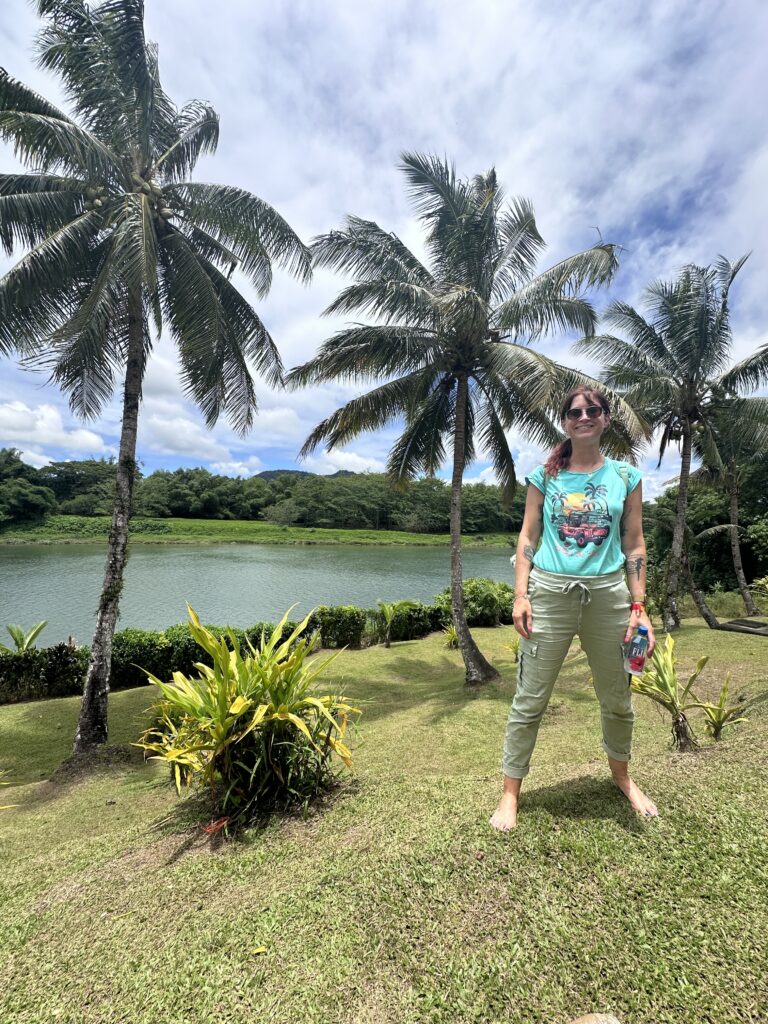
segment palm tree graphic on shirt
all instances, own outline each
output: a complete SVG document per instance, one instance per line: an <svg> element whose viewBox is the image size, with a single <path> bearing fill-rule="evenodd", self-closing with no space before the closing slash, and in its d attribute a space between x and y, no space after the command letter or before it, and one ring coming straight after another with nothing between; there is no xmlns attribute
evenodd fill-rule
<svg viewBox="0 0 768 1024"><path fill-rule="evenodd" d="M598 548L607 537L612 519L607 506L607 488L602 484L597 485L590 482L585 485L583 492L570 492L560 491L553 495L551 521L555 524L559 538L565 548L569 548L574 540L578 547L584 549L591 541Z"/></svg>

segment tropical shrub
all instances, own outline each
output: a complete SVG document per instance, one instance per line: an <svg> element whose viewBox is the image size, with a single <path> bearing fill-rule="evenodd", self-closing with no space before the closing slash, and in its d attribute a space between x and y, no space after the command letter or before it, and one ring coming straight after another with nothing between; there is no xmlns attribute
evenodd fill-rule
<svg viewBox="0 0 768 1024"><path fill-rule="evenodd" d="M706 655L700 658L694 671L683 686L678 675L676 659L674 653L675 642L671 634L667 634L663 645L659 644L655 648L652 660L641 677L632 676L632 688L635 693L648 697L669 712L672 718L672 736L674 749L683 752L695 749L698 745L685 713L700 704L687 698L692 694L693 685L710 658Z"/></svg>
<svg viewBox="0 0 768 1024"><path fill-rule="evenodd" d="M307 802L330 785L335 777L334 754L350 768L353 760L344 738L349 723L359 712L338 695L315 695L314 684L323 671L338 654L307 664L313 638L306 632L311 614L287 633L287 613L268 638L264 635L256 647L248 642L244 651L234 633L218 638L200 622L193 609L189 607L190 631L212 664L198 663L198 675L190 677L176 671L170 684L150 675L163 697L153 708L156 723L144 733L137 744L169 764L177 787L196 785L211 794L216 812L224 816L229 824L238 824L274 807Z"/></svg>
<svg viewBox="0 0 768 1024"><path fill-rule="evenodd" d="M512 608L514 597L513 588L506 583L480 577L464 579L463 588L466 618L469 626L495 626L512 623ZM435 596L435 604L449 621L451 614L451 604L450 587Z"/></svg>
<svg viewBox="0 0 768 1024"><path fill-rule="evenodd" d="M164 632L128 628L115 634L113 639L110 683L111 689L127 688L147 684L146 671L167 680L176 666L172 657L173 649Z"/></svg>
<svg viewBox="0 0 768 1024"><path fill-rule="evenodd" d="M64 643L41 649L33 648L18 653L0 654L0 704L17 703L31 700L78 695L82 694L89 652L87 647L75 647Z"/></svg>
<svg viewBox="0 0 768 1024"><path fill-rule="evenodd" d="M319 632L322 646L326 648L336 648L345 647L360 648L366 624L367 614L366 610L353 605L344 606L318 606L309 618L309 630Z"/></svg>
<svg viewBox="0 0 768 1024"><path fill-rule="evenodd" d="M47 620L43 620L37 624L27 633L18 625L8 624L6 628L15 643L13 648L0 643L0 653L21 653L34 648L34 642L47 624Z"/></svg>
<svg viewBox="0 0 768 1024"><path fill-rule="evenodd" d="M701 702L697 704L705 713L705 728L715 741L720 741L724 726L747 721L746 717L740 717L744 709L744 705L740 703L727 707L730 678L730 674L727 674L721 688L717 704L709 702Z"/></svg>

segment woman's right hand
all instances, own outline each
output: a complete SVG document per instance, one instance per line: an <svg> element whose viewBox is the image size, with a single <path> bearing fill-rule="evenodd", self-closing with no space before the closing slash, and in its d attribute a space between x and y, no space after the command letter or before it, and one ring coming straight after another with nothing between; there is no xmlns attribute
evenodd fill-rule
<svg viewBox="0 0 768 1024"><path fill-rule="evenodd" d="M525 639L529 639L532 633L533 619L531 606L529 596L523 595L515 598L513 605L513 623L518 633Z"/></svg>

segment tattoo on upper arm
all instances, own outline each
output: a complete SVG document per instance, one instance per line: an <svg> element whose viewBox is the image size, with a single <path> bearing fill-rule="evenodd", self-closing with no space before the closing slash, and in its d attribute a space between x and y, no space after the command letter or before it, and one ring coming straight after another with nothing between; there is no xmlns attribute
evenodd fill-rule
<svg viewBox="0 0 768 1024"><path fill-rule="evenodd" d="M525 557L529 562L533 563L535 556L535 550L530 544L524 545L523 553Z"/></svg>
<svg viewBox="0 0 768 1024"><path fill-rule="evenodd" d="M539 519L541 523L543 523L544 517L544 502L541 502L539 506Z"/></svg>
<svg viewBox="0 0 768 1024"><path fill-rule="evenodd" d="M620 531L620 537L623 538L625 537L628 531L626 526L624 516L622 516L620 522L619 533Z"/></svg>
<svg viewBox="0 0 768 1024"><path fill-rule="evenodd" d="M640 554L633 553L627 556L626 561L627 572L629 577L635 575L638 580L640 579L642 569L646 566L646 558Z"/></svg>

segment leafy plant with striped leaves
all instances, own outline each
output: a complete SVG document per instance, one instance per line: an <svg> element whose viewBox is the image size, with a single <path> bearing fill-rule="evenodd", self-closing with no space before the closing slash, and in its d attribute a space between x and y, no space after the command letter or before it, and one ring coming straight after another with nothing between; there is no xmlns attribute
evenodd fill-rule
<svg viewBox="0 0 768 1024"><path fill-rule="evenodd" d="M333 754L350 768L353 757L344 737L350 724L360 712L339 695L316 695L314 687L320 675L340 652L308 664L314 636L304 635L311 613L285 636L288 611L268 639L265 632L255 648L249 641L244 652L233 630L220 639L202 625L195 611L189 606L190 628L199 646L208 654L214 664L196 663L197 677L175 672L171 684L146 673L159 688L163 697L153 708L156 723L145 732L137 744L170 766L179 793L182 786L200 786L212 795L216 811L235 824L275 807L308 802L331 784L335 776Z"/></svg>

